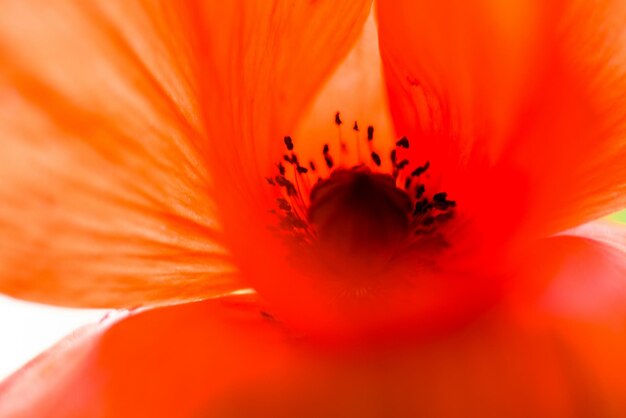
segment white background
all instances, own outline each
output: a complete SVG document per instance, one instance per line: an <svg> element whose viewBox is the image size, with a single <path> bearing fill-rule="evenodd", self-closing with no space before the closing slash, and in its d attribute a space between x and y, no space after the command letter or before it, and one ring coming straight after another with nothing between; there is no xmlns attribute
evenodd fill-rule
<svg viewBox="0 0 626 418"><path fill-rule="evenodd" d="M0 296L0 381L41 352L77 328L88 323L96 322L106 314L107 310L84 310L60 308L20 301L2 296Z"/></svg>

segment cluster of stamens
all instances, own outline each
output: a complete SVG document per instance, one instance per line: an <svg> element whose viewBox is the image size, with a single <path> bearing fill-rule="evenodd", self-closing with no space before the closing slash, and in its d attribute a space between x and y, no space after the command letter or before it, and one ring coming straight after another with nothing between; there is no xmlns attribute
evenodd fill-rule
<svg viewBox="0 0 626 418"><path fill-rule="evenodd" d="M448 199L446 192L429 194L423 181L430 167L430 161L425 161L422 165L414 166L408 159L399 157L403 150L411 147L408 137L403 137L396 141L395 146L388 154L391 165L391 173L382 172L383 158L374 148L374 126L367 126L365 139L369 155L368 159L362 157L360 148L363 141L358 123L355 121L352 129L355 134L359 163L348 167L341 162L337 164L328 143L323 145L321 156L323 165L311 160L303 164L296 153L293 139L289 135L283 138L286 153L282 156L282 160L276 163L277 174L267 178L267 183L278 189L280 196L276 198L277 208L272 210L279 218L278 226L281 231L300 241L311 242L316 239L316 231L310 220L310 207L314 199L316 189L344 173L362 173L366 175L388 176L390 187L395 187L394 193L400 192L406 195L407 207L402 209L406 214L408 228L405 239L411 242L423 235L432 233L438 226L447 222L453 218L456 202ZM339 133L339 162L349 153L347 145ZM335 113L335 123L339 129L343 123L339 113Z"/></svg>

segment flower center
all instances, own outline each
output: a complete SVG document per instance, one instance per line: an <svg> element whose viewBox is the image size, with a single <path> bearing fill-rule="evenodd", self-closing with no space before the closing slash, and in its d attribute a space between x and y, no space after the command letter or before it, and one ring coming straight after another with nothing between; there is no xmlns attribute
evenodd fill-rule
<svg viewBox="0 0 626 418"><path fill-rule="evenodd" d="M316 232L317 243L325 260L330 262L339 270L356 270L366 272L383 268L410 232L411 200L404 190L398 189L392 176L388 174L374 173L366 166L358 166L350 169L338 169L332 172L328 178L317 183L311 191L307 217Z"/></svg>
<svg viewBox="0 0 626 418"><path fill-rule="evenodd" d="M429 193L423 180L430 166L428 161L414 167L409 160L398 158L411 144L406 136L396 142L396 147L388 153L391 172L380 172L383 161L374 147L374 128L369 126L365 140L369 159L359 158L359 164L348 166L335 162L342 159L332 155L329 144L324 145L321 153L323 165L311 160L304 166L295 151L294 140L285 136L284 141L287 152L277 165L278 173L267 180L278 192L276 214L279 220L276 231L286 238L296 251L307 252L310 262L342 277L351 276L361 278L380 277L397 255L424 242L431 246L439 226L453 219L456 202L448 200L446 193ZM340 158L349 152L347 145L340 140ZM357 134L357 150L361 149L358 125L355 121L353 129ZM341 126L342 122L337 112L334 123Z"/></svg>

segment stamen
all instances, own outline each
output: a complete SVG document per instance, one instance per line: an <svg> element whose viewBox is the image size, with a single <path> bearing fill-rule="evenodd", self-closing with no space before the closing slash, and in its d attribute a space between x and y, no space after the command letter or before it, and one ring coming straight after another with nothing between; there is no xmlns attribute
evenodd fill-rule
<svg viewBox="0 0 626 418"><path fill-rule="evenodd" d="M332 157L329 154L329 145L327 144L325 144L323 148L323 154L326 165L329 168L327 169L332 169L334 164Z"/></svg>
<svg viewBox="0 0 626 418"><path fill-rule="evenodd" d="M340 112L336 112L335 117L335 124L339 126L340 125L343 123L340 117Z"/></svg>
<svg viewBox="0 0 626 418"><path fill-rule="evenodd" d="M293 196L297 195L297 192L295 187L292 182L281 175L282 176L276 176L275 179L276 183L281 187L285 188L286 192L288 196Z"/></svg>
<svg viewBox="0 0 626 418"><path fill-rule="evenodd" d="M294 147L293 144L292 138L289 136L285 136L284 138L284 142L288 151L292 151Z"/></svg>
<svg viewBox="0 0 626 418"><path fill-rule="evenodd" d="M376 165L376 166L380 167L381 165L381 159L379 155L376 152L372 152L371 155L372 160L373 160Z"/></svg>
<svg viewBox="0 0 626 418"><path fill-rule="evenodd" d="M425 191L425 186L422 184L420 184L416 189L415 198L418 199L419 199L424 195Z"/></svg>
<svg viewBox="0 0 626 418"><path fill-rule="evenodd" d="M380 173L382 162L379 151L374 148L374 126L368 126L366 138L360 138L360 126L356 120L351 128L355 133L357 165L345 167L342 157L337 167L328 142L323 145L321 156L328 171L309 177L312 173L317 173L317 162L311 159L305 167L300 164L294 139L290 136L284 136L283 141L288 153L282 156L282 162L275 163L279 174L265 178L269 185L277 188L279 195L276 199L277 210L272 211L279 219L278 226L280 231L287 232L292 237L312 245L320 240L329 239L340 242L347 241L337 247L359 252L354 248L373 244L365 240L387 242L391 239L408 246L421 241L422 237L433 233L440 226L453 219L457 202L449 199L446 192L428 193L421 176L430 168L430 160L418 167L412 166L410 172L404 170L412 164L408 158L398 159L398 148L408 149L411 143L405 135L395 142L395 148L390 150L391 174ZM366 141L369 149L369 158L360 154L360 141ZM339 129L343 122L338 111L333 120ZM341 140L341 130L339 132L340 153L349 152ZM284 164L289 164L294 168L288 175ZM385 229L390 225L395 225L393 234ZM332 212L347 218L333 219ZM327 229L336 224L338 231ZM315 222L311 217L312 212L316 213ZM320 236L320 230L324 231L325 236ZM318 224L323 217L324 225ZM376 238L377 227L380 236ZM368 209L362 205L372 205Z"/></svg>
<svg viewBox="0 0 626 418"><path fill-rule="evenodd" d="M409 142L407 137L405 136L396 142L396 146L401 147L407 149L409 148Z"/></svg>
<svg viewBox="0 0 626 418"><path fill-rule="evenodd" d="M415 202L415 208L414 206L413 216L423 215L424 214L428 212L431 207L431 206L427 198L423 198Z"/></svg>
<svg viewBox="0 0 626 418"><path fill-rule="evenodd" d="M398 166L396 166L399 171L403 169L410 164L409 160L405 159L401 161L396 165Z"/></svg>
<svg viewBox="0 0 626 418"><path fill-rule="evenodd" d="M286 211L290 211L291 210L291 206L288 201L284 198L280 197L282 198L278 198L277 201L279 208Z"/></svg>
<svg viewBox="0 0 626 418"><path fill-rule="evenodd" d="M416 177L421 175L427 171L430 166L430 162L428 161L423 165L425 166L418 167L414 170L411 172L411 176Z"/></svg>

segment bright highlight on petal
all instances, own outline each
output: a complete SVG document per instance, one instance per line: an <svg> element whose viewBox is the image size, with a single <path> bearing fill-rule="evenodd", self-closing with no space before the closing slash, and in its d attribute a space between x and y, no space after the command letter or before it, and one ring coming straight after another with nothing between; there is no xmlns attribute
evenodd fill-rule
<svg viewBox="0 0 626 418"><path fill-rule="evenodd" d="M164 8L143 9L136 4L75 2L53 5L47 2L2 1L0 17L0 120L3 149L0 159L0 195L3 203L0 212L0 289L10 295L37 301L73 306L120 307L166 303L214 296L238 289L231 260L222 245L213 196L214 184L203 158L207 144L199 123L194 80L190 78L193 68L181 39L187 28ZM126 33L133 28L143 34Z"/></svg>
<svg viewBox="0 0 626 418"><path fill-rule="evenodd" d="M0 86L2 141L8 145L2 155L0 196L5 203L0 211L0 231L9 238L1 242L0 289L9 294L37 301L74 306L125 307L195 300L219 295L244 287L235 277L237 269L225 247L223 224L229 237L242 217L253 219L258 207L248 205L255 198L244 189L262 178L256 176L271 133L291 127L315 89L353 42L369 9L369 2L346 2L339 6L324 2L295 5L290 2L217 2L189 3L67 2L60 6L45 3L4 0L0 3Z"/></svg>

